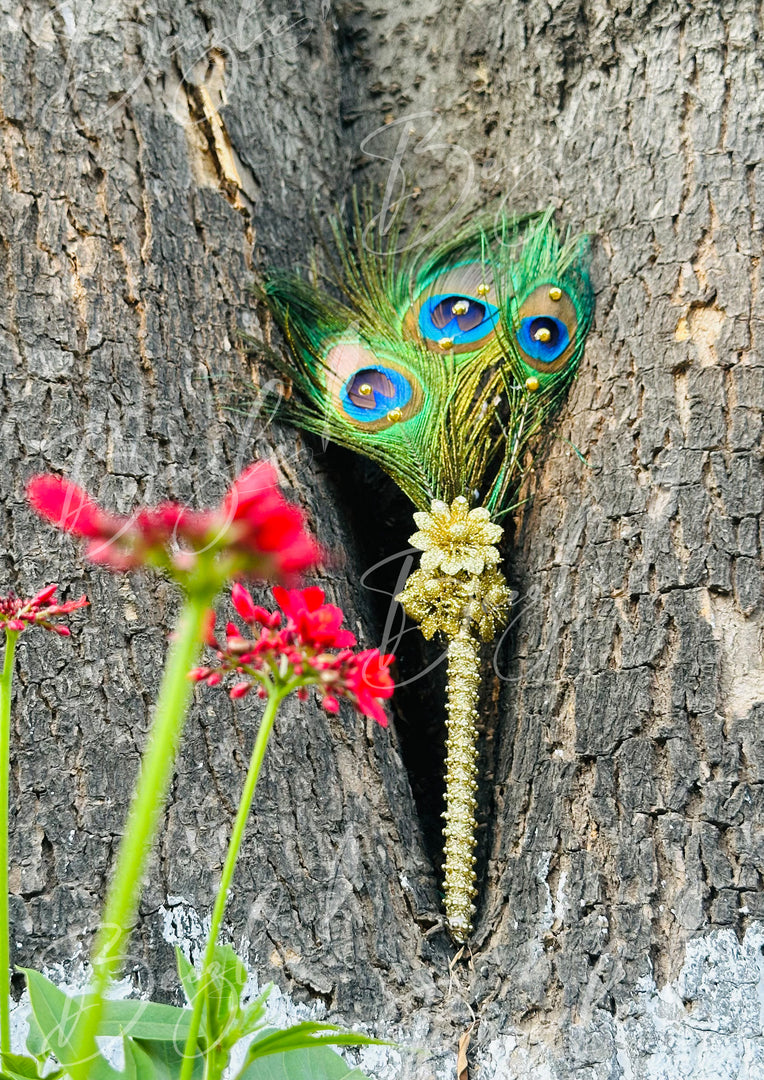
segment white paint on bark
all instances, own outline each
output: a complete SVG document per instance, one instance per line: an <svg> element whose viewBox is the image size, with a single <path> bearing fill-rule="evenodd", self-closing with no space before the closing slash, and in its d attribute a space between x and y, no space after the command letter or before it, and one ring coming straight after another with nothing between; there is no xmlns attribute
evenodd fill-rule
<svg viewBox="0 0 764 1080"><path fill-rule="evenodd" d="M718 930L688 942L684 963L676 980L659 989L650 977L644 980L630 1006L615 1017L597 1009L587 1021L571 1026L566 1035L566 1059L571 1076L589 1080L759 1080L764 1071L764 925L755 923L740 942L733 930ZM476 1073L476 1080L553 1080L558 1074L559 1056L535 1036L532 1045L519 1032L492 1039Z"/></svg>
<svg viewBox="0 0 764 1080"><path fill-rule="evenodd" d="M162 920L162 936L168 944L179 947L184 956L190 963L195 964L201 960L210 923L210 915L202 920L193 906L183 896L167 896L166 904L160 906L159 913Z"/></svg>

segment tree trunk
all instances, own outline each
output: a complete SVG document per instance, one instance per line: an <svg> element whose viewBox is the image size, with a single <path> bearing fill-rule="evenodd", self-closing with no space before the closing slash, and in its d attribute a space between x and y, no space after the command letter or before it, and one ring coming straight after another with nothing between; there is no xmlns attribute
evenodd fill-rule
<svg viewBox="0 0 764 1080"><path fill-rule="evenodd" d="M41 469L67 473L116 511L169 497L211 505L244 462L269 456L334 558L316 580L348 612L363 644L380 644L384 612L358 584L370 564L404 547L409 511L385 480L268 419L255 390L271 377L261 361L254 368L241 335L269 333L247 291L264 265L305 265L322 216L357 183L372 179L455 220L461 203L502 199L511 211L557 206L559 221L594 234L597 311L579 376L517 522L507 570L519 595L510 632L486 663L480 885L476 933L459 961L441 928L437 831L445 699L425 678L400 693L397 730L295 704L277 721L229 911L229 931L260 983L273 979L290 998L427 1051L376 1053L373 1077L453 1077L458 1040L474 1019L470 1077L755 1077L764 1063L762 1020L764 699L762 648L762 293L759 279L764 146L759 6L752 3L648 4L406 1L392 6L305 0L285 12L274 0L1 3L2 298L3 590L29 591L55 579L93 603L69 642L23 636L14 711L12 876L13 960L75 977L90 944L143 744L177 594L148 574L117 578L83 565L74 544L35 520L23 501L24 480ZM257 709L200 692L188 726L128 965L140 990L161 996L177 992L171 943L200 946L257 720ZM432 656L402 644L404 676Z"/></svg>

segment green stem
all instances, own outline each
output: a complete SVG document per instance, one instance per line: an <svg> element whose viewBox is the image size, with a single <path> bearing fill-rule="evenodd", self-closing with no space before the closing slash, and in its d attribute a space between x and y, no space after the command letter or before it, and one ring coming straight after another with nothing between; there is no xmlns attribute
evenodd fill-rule
<svg viewBox="0 0 764 1080"><path fill-rule="evenodd" d="M202 648L202 629L206 612L215 597L207 592L198 592L186 598L166 661L151 731L132 799L125 833L122 840L100 927L93 949L93 987L85 1002L78 1034L77 1051L71 1071L76 1080L86 1080L90 1063L98 1052L95 1039L102 1013L105 993L123 955L123 949L136 913L144 871L164 806L185 716L194 688L187 675L197 660Z"/></svg>
<svg viewBox="0 0 764 1080"><path fill-rule="evenodd" d="M6 640L3 670L0 679L0 1050L4 1054L11 1051L10 1028L10 982L8 846L11 700L15 650L19 632L6 630Z"/></svg>
<svg viewBox="0 0 764 1080"><path fill-rule="evenodd" d="M194 999L190 1027L184 1050L184 1057L179 1080L190 1080L196 1051L202 1011L210 981L210 972L232 880L265 752L269 738L279 706L293 687L275 687L270 691L267 705L260 723L231 836L212 915L209 933L202 962L202 966Z"/></svg>

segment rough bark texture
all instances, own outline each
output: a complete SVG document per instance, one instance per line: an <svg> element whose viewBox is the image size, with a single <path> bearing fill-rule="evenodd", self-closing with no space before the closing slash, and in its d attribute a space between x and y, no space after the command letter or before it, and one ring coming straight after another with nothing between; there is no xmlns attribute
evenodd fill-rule
<svg viewBox="0 0 764 1080"><path fill-rule="evenodd" d="M512 630L497 653L483 796L485 818L482 898L471 956L449 969L452 950L436 924L440 903L427 815L436 781L412 730L433 731L434 693L406 696L405 740L415 773L410 783L392 731L303 708L284 715L271 745L230 912L230 932L256 972L302 1001L321 1000L334 1017L425 1045L429 1053L378 1066L378 1076L452 1076L457 1040L475 1014L472 1071L483 1077L654 1077L760 1075L764 1053L755 987L762 986L764 710L762 647L762 216L764 140L760 11L754 3L403 2L393 7L305 2L285 11L273 0L0 3L1 287L3 586L25 591L55 579L87 590L94 607L70 643L28 634L20 650L14 757L13 944L17 963L52 965L85 955L120 831L177 598L171 588L147 577L116 578L81 568L73 545L34 521L22 502L23 481L41 468L67 472L116 509L167 497L214 502L243 461L269 454L336 560L319 579L371 644L381 632L357 582L373 557L352 522L380 505L336 478L349 459L315 454L295 432L231 410L231 383L251 376L239 331L263 332L246 290L261 264L304 262L320 215L359 178L394 179L396 192L436 197L442 215L461 197L504 197L513 210L556 204L561 220L595 233L596 320L579 377L518 525L508 568L520 595ZM175 988L169 940L194 929L188 912L209 910L257 716L208 694L190 716L160 849L146 888L134 960L142 989Z"/></svg>

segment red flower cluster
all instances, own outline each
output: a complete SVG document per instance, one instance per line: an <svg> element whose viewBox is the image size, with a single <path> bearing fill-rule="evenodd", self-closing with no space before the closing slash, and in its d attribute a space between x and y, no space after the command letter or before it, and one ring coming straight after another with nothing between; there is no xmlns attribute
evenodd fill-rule
<svg viewBox="0 0 764 1080"><path fill-rule="evenodd" d="M70 631L67 626L56 624L52 620L88 605L88 601L84 595L77 600L58 603L53 600L58 584L50 584L31 599L25 600L17 597L12 594L0 599L0 628L10 631L20 632L30 625L37 625L63 636L70 636Z"/></svg>
<svg viewBox="0 0 764 1080"><path fill-rule="evenodd" d="M287 503L278 489L274 468L262 462L249 466L230 488L219 507L209 511L195 511L175 502L166 502L156 507L142 509L130 517L115 515L104 510L80 488L68 480L49 474L31 478L26 494L33 508L63 531L88 540L86 555L90 560L120 572L148 564L161 567L183 581L204 563L209 571L215 563L217 579L243 577L288 581L315 564L320 557L320 549L305 531L301 510Z"/></svg>
<svg viewBox="0 0 764 1080"><path fill-rule="evenodd" d="M237 583L232 589L232 601L237 612L253 636L246 637L235 623L227 623L225 644L214 637L214 614L211 618L206 640L217 652L218 664L214 667L198 667L189 674L192 680L212 686L220 684L224 674L232 672L244 677L229 690L232 698L244 697L256 684L264 697L268 687L280 686L288 690L297 689L298 696L305 700L308 686L315 686L326 712L338 713L340 697L348 699L358 711L386 726L387 721L381 701L392 696L394 685L388 669L394 658L375 649L353 653L349 647L357 644L354 635L340 627L344 617L341 608L325 604L322 589L312 587L297 591L274 587L274 596L283 613L269 611L255 604L249 592ZM328 649L340 649L334 654Z"/></svg>

